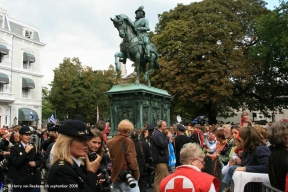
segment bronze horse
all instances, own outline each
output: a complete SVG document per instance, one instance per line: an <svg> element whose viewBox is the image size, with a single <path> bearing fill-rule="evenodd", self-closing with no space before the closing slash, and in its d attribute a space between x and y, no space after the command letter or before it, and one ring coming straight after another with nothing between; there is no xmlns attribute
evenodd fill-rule
<svg viewBox="0 0 288 192"><path fill-rule="evenodd" d="M116 71L120 71L120 67L118 63L118 56L121 62L122 60L125 65L127 57L134 62L136 75L136 82L134 83L139 83L139 77L141 72L144 73L144 79L148 82L148 86L151 86L149 75L152 72L153 68L157 70L159 69L158 56L155 46L151 43L151 55L149 59L146 59L144 55L145 51L144 48L143 43L140 38L137 31L129 17L123 14L119 14L121 15L116 15L114 19L111 18L115 28L119 31L119 35L123 40L120 45L120 52L116 52L114 56L115 56L115 61ZM149 63L149 67L146 71L146 64Z"/></svg>

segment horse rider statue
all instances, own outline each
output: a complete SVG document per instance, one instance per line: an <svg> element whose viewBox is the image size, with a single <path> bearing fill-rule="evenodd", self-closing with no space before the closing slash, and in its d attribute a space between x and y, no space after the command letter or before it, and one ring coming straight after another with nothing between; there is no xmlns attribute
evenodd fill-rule
<svg viewBox="0 0 288 192"><path fill-rule="evenodd" d="M150 30L148 21L145 17L144 7L141 6L135 11L136 15L136 19L133 23L129 18L129 17L123 14L116 15L114 19L110 18L114 25L114 26L118 31L120 37L124 39L120 44L120 52L116 52L114 55L115 59L116 72L117 71L121 70L118 64L118 60L124 64L126 64L126 59L128 58L134 62L135 70L137 74L135 83L139 83L139 79L140 73L144 73L144 80L148 82L148 86L151 86L149 78L149 74L154 70L152 69L159 70L160 66L157 60L159 56L157 50L155 46L151 41L150 36L148 32ZM149 65L148 70L146 67L147 63Z"/></svg>
<svg viewBox="0 0 288 192"><path fill-rule="evenodd" d="M144 6L140 6L135 12L136 16L135 18L134 25L139 34L139 38L140 38L144 45L145 51L145 59L149 60L150 58L151 45L151 41L149 33L146 31L150 31L149 25L149 21L145 18L145 15Z"/></svg>

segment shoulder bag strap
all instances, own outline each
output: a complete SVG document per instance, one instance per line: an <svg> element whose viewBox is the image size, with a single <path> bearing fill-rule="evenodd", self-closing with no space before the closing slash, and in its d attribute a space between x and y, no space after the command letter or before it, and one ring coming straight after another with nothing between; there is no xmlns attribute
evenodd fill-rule
<svg viewBox="0 0 288 192"><path fill-rule="evenodd" d="M124 161L123 165L124 163L124 169L127 169L126 153L126 148L125 141L126 137L124 137L122 144L122 150Z"/></svg>
<svg viewBox="0 0 288 192"><path fill-rule="evenodd" d="M142 147L142 143L143 142L139 141L140 145L140 148L143 159L144 163L146 163L145 160L145 159Z"/></svg>

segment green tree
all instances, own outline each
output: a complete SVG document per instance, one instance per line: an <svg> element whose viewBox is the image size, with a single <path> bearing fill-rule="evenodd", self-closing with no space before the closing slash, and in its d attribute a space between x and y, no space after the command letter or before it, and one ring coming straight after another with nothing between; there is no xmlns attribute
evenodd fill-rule
<svg viewBox="0 0 288 192"><path fill-rule="evenodd" d="M288 97L287 99L288 91L288 1L282 1L280 5L268 14L264 15L257 20L256 29L258 39L256 45L250 48L257 69L254 76L254 80L249 91L250 99L249 106L251 109L260 110L264 112L268 110L274 111L280 108L287 108L288 104Z"/></svg>
<svg viewBox="0 0 288 192"><path fill-rule="evenodd" d="M53 107L50 101L49 96L49 90L45 88L42 88L42 119L46 119L50 118L50 117L54 112Z"/></svg>
<svg viewBox="0 0 288 192"><path fill-rule="evenodd" d="M109 102L108 98L105 94L115 83L120 76L114 72L114 69L111 65L107 71L93 71L91 67L83 66L78 58L69 59L71 58L64 58L63 63L60 64L59 67L54 70L54 79L51 85L52 87L50 97L51 102L55 107L57 111L57 118L66 119L66 117L70 118L74 116L79 114L85 117L86 121L94 124L96 120L96 111L98 106L100 110L100 115L101 119L109 119Z"/></svg>
<svg viewBox="0 0 288 192"><path fill-rule="evenodd" d="M250 68L254 67L249 57L248 48L253 45L256 38L253 26L256 19L260 16L268 12L265 6L265 2L260 0L205 0L201 2L192 3L189 5L178 4L174 10L159 15L159 22L156 27L156 34L152 37L162 57L160 60L161 64L161 72L154 75L151 81L153 85L169 91L174 97L172 111L172 115L176 115L181 113L199 115L206 114L211 122L215 122L217 114L229 112L230 107L238 109L244 101L241 99L243 91L239 88L251 81Z"/></svg>

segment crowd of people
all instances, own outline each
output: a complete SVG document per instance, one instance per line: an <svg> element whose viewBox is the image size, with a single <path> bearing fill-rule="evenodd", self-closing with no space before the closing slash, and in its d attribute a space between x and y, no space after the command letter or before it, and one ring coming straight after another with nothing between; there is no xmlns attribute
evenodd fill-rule
<svg viewBox="0 0 288 192"><path fill-rule="evenodd" d="M89 127L80 119L69 120L61 125L48 124L46 131L39 132L28 126L16 126L12 128L3 127L0 131L1 138L0 147L0 168L1 173L0 181L4 183L9 179L14 192L40 192L41 185L50 192L75 191L134 192L145 192L149 188L153 188L155 192L191 190L196 191L219 191L221 182L225 184L224 192L230 191L232 178L235 171L241 171L257 173L268 173L271 185L276 188L284 191L288 166L287 156L288 148L288 123L283 121L268 125L254 125L248 117L244 117L245 119L236 125L225 124L213 125L186 124L188 125L175 124L168 129L166 121L160 120L155 124L150 124L142 128L135 128L132 122L123 119L117 126L118 134L108 139L109 133L108 129L109 125L103 121L96 122L95 126ZM220 181L215 169L213 173L205 173L205 158L211 158L212 161L221 162L225 165L222 170L224 178ZM175 153L176 160L174 169L168 165L169 158ZM173 154L169 149L169 144L174 146ZM253 192L257 189L252 186ZM45 139L44 133L48 133ZM35 135L40 138L35 139Z"/></svg>

